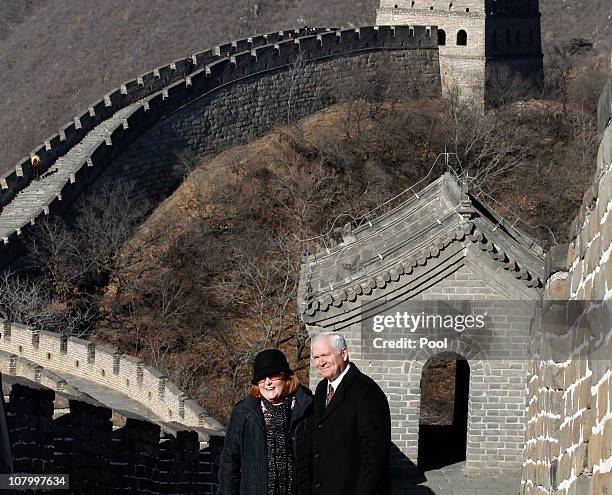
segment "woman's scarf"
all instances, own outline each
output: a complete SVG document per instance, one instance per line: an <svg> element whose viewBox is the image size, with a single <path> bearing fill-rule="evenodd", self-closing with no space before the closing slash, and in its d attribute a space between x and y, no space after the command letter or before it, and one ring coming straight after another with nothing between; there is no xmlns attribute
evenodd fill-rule
<svg viewBox="0 0 612 495"><path fill-rule="evenodd" d="M262 397L261 399L264 407L264 415L266 426L266 437L268 466L267 495L294 495L294 462L292 453L290 433L290 421L294 396L287 396L281 404L274 405Z"/></svg>

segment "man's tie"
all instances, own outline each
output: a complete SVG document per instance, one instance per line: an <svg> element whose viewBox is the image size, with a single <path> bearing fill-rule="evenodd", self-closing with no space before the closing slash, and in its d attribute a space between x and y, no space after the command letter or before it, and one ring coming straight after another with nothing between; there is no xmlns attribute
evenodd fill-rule
<svg viewBox="0 0 612 495"><path fill-rule="evenodd" d="M326 398L325 404L326 408L329 404L334 394L334 389L330 382L328 385L328 390Z"/></svg>

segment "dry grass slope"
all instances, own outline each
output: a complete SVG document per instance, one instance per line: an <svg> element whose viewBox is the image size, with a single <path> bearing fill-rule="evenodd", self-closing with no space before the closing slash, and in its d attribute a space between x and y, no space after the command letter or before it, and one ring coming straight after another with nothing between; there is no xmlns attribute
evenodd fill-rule
<svg viewBox="0 0 612 495"><path fill-rule="evenodd" d="M86 107L118 84L172 60L228 40L270 30L302 25L361 25L373 22L378 0L354 0L338 2L327 0L239 0L228 2L221 0L101 0L93 4L79 0L3 0L0 4L0 66L3 70L0 81L0 173L9 170L16 162ZM610 37L610 8L607 0L584 0L580 2L541 0L546 41L579 37L601 40Z"/></svg>

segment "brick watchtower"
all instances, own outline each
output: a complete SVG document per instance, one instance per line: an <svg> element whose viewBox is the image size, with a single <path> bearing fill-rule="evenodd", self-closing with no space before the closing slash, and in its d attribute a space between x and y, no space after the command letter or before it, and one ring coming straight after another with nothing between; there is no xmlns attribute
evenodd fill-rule
<svg viewBox="0 0 612 495"><path fill-rule="evenodd" d="M442 82L445 92L457 88L463 97L474 97L478 100L489 101L493 96L495 78L502 74L507 75L511 74L518 75L528 81L533 89L537 89L541 84L543 67L541 43L539 0L381 0L376 21L378 25L415 25L438 26L438 36Z"/></svg>

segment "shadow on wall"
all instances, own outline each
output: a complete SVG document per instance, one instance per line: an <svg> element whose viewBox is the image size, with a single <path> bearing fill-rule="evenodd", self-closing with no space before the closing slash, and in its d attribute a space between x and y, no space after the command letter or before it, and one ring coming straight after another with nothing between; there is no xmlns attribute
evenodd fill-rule
<svg viewBox="0 0 612 495"><path fill-rule="evenodd" d="M391 446L391 457L397 467L391 467L391 487L392 495L436 495L431 489L421 484L427 481L426 477L420 472L415 464L402 452L393 443Z"/></svg>
<svg viewBox="0 0 612 495"><path fill-rule="evenodd" d="M195 493L211 495L216 493L218 462L223 442L222 436L203 437L195 431L174 423L164 424L164 428L145 419L110 409L86 397L65 396L25 379L4 375L4 393L8 393L7 420L13 450L14 472L47 474L68 473L71 493L114 493L119 488L130 493L163 493L170 494ZM201 448L201 440L207 440L207 447Z"/></svg>

